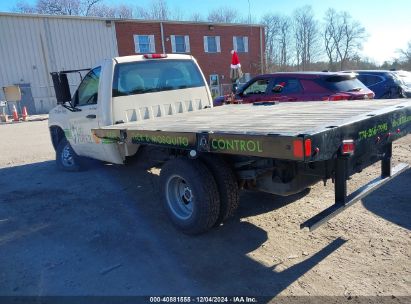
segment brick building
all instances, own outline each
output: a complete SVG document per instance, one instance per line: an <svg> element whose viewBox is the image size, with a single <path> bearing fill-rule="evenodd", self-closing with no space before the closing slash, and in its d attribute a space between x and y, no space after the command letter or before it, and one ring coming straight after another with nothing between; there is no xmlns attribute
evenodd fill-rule
<svg viewBox="0 0 411 304"><path fill-rule="evenodd" d="M185 22L133 20L92 17L4 13L0 13L0 101L6 99L1 88L10 85L18 85L23 93L20 104L27 107L30 114L45 113L56 105L52 81L50 73L58 71L91 68L106 58L139 53L177 53L192 54L198 61L214 95L222 94L230 89L229 75L232 49L237 49L244 73L251 77L262 72L264 49L264 27L260 25L222 24ZM81 77L72 77L69 81L74 94Z"/></svg>
<svg viewBox="0 0 411 304"><path fill-rule="evenodd" d="M169 21L165 22L127 21L115 21L118 50L120 56L142 53L178 53L191 54L197 59L214 94L220 94L220 88L229 88L229 75L231 59L231 50L237 50L243 70L247 78L263 72L264 44L264 27L259 25L225 24L178 22Z"/></svg>

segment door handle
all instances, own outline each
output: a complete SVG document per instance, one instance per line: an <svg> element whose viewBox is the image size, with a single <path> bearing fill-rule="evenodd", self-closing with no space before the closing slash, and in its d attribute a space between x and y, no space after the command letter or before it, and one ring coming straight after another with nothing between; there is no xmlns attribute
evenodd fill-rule
<svg viewBox="0 0 411 304"><path fill-rule="evenodd" d="M86 116L86 118L93 119L97 118L96 117L96 115L94 114L90 114Z"/></svg>

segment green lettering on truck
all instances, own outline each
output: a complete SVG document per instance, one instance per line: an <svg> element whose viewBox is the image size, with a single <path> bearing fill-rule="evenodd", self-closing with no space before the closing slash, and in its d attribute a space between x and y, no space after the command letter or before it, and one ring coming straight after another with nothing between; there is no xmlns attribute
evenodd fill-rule
<svg viewBox="0 0 411 304"><path fill-rule="evenodd" d="M262 153L263 151L261 142L257 140L247 140L229 139L219 138L217 139L215 138L211 140L211 146L212 150L217 151L243 152L253 152Z"/></svg>

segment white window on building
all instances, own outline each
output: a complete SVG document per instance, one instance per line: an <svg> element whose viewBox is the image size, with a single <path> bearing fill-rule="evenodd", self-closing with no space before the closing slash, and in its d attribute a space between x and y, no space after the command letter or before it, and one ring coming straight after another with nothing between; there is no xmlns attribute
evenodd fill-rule
<svg viewBox="0 0 411 304"><path fill-rule="evenodd" d="M170 37L172 49L173 54L174 53L189 53L190 51L189 35L171 35Z"/></svg>
<svg viewBox="0 0 411 304"><path fill-rule="evenodd" d="M134 35L135 51L135 53L139 53L143 54L150 53L155 53L155 44L154 35Z"/></svg>
<svg viewBox="0 0 411 304"><path fill-rule="evenodd" d="M248 51L248 37L244 36L234 36L233 39L233 49L239 53L247 53Z"/></svg>
<svg viewBox="0 0 411 304"><path fill-rule="evenodd" d="M217 53L221 52L220 41L220 36L204 36L204 51L207 53Z"/></svg>

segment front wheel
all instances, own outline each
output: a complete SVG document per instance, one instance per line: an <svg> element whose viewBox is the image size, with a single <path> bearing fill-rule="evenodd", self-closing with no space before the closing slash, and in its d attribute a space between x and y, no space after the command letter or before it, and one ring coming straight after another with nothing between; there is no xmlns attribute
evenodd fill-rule
<svg viewBox="0 0 411 304"><path fill-rule="evenodd" d="M205 232L214 226L219 216L220 204L218 189L213 176L206 166L198 160L192 160L183 158L179 158L167 162L163 167L160 174L163 191L165 207L174 225L187 234L199 234Z"/></svg>
<svg viewBox="0 0 411 304"><path fill-rule="evenodd" d="M72 148L70 144L65 137L59 143L56 150L56 162L57 166L60 170L67 171L80 171L81 167L80 166L80 161L79 157Z"/></svg>

